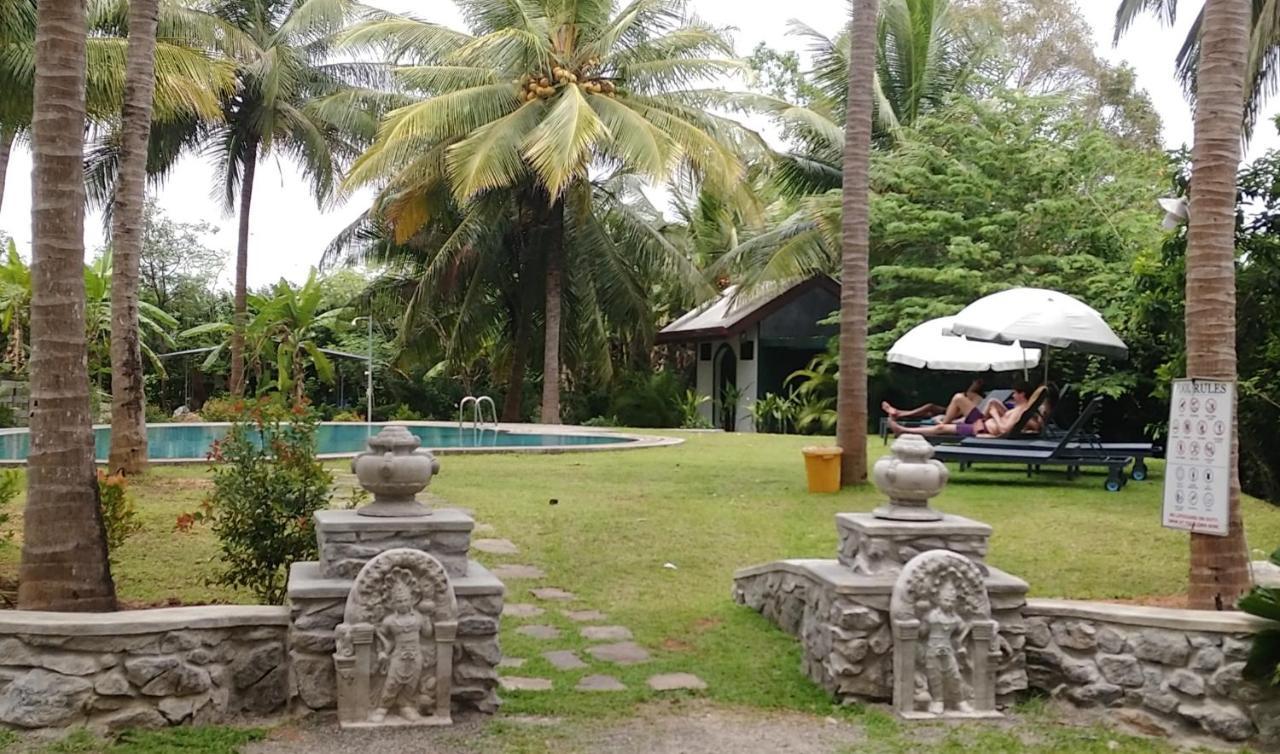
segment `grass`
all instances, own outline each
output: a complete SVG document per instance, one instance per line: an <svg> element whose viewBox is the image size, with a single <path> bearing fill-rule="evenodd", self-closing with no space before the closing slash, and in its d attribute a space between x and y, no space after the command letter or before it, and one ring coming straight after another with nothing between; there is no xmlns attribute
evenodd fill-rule
<svg viewBox="0 0 1280 754"><path fill-rule="evenodd" d="M833 557L836 543L834 513L872 510L883 498L872 487L829 495L809 495L806 490L800 448L816 441L805 437L687 433L685 445L641 451L544 455L446 456L431 489L457 505L474 509L477 519L520 546L518 557L476 556L490 566L507 561L534 564L548 572L545 580L508 582L508 602L532 601L527 588L554 584L579 596L569 607L600 609L615 623L632 628L637 641L654 650L654 661L627 669L595 664L583 671L555 672L539 655L548 649L583 649L576 627L552 608L535 620L503 619L503 652L529 661L517 674L555 678L555 693L504 693L506 713L559 716L574 725L606 724L654 697L643 683L653 672L686 671L700 675L710 686L701 696L722 704L856 717L889 746L897 734L863 712L833 706L828 697L799 673L799 646L752 611L734 605L729 596L734 569L783 557ZM953 472L951 483L934 504L944 511L980 519L994 526L990 562L1029 581L1034 596L1124 600L1162 598L1184 591L1188 559L1187 534L1160 528L1161 465L1156 462L1149 482L1133 482L1117 494L1103 492L1100 473L1069 482L1051 472L1032 480L1015 470ZM207 472L199 467L159 467L131 487L146 529L118 552L115 573L120 596L131 603L246 601L248 596L204 583L216 567L217 545L207 530L175 532L176 515L193 509L208 489ZM1280 544L1280 509L1246 497L1244 511L1248 540L1260 552ZM1024 751L996 730L944 735L921 751ZM630 690L615 694L586 694L570 690L580 676L603 671L618 676ZM564 638L549 643L518 635L513 629L527 622L560 626ZM1081 740L1059 744L1047 733L1034 751L1092 751ZM14 574L19 549L12 545L0 552L0 573ZM498 738L512 742L525 735L514 731ZM884 452L873 438L873 454Z"/></svg>

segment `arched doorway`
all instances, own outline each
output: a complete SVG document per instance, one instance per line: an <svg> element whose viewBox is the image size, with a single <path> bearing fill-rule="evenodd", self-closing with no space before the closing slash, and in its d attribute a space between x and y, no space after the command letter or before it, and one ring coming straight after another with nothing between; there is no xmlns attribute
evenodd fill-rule
<svg viewBox="0 0 1280 754"><path fill-rule="evenodd" d="M715 418L715 425L727 431L735 431L738 395L737 384L737 356L729 344L723 344L718 348L713 361L714 370L713 375L714 394L713 399L713 414Z"/></svg>

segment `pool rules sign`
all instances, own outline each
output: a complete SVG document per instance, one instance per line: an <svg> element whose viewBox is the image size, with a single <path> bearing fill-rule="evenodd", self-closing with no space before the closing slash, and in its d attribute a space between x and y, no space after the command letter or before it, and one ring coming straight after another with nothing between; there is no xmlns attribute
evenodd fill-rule
<svg viewBox="0 0 1280 754"><path fill-rule="evenodd" d="M1234 405L1234 386L1233 382L1190 379L1173 382L1167 445L1163 509L1164 527L1222 536L1228 534L1228 518L1232 428Z"/></svg>

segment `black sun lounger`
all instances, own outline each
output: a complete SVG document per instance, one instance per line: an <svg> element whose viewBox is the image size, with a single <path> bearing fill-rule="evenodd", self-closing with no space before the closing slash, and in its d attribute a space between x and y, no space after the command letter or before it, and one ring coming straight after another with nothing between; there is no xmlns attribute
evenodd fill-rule
<svg viewBox="0 0 1280 754"><path fill-rule="evenodd" d="M1104 487L1109 491L1119 491L1127 481L1126 467L1132 459L1128 456L1119 454L1095 455L1072 455L1067 449L1071 437L1091 417L1095 404L1091 403L1062 438L1056 441L1044 441L1052 447L1040 448L1029 448L1022 446L1026 441L1007 441L1009 446L988 447L968 444L935 446L934 459L959 463L962 470L978 463L992 463L1026 465L1029 475L1044 466L1054 466L1065 467L1068 477L1073 479L1078 470L1085 467L1106 467L1109 473Z"/></svg>
<svg viewBox="0 0 1280 754"><path fill-rule="evenodd" d="M1054 439L1031 438L1019 439L977 437L964 439L960 445L967 447L976 447L1051 451L1058 447L1065 439L1066 445L1062 447L1062 454L1069 457L1089 458L1096 457L1127 457L1133 459L1134 464L1129 476L1136 481L1142 481L1148 477L1148 471L1145 460L1159 455L1160 451L1151 442L1102 442L1085 432L1085 422L1101 407L1102 397L1097 395L1086 406L1077 419L1062 436Z"/></svg>

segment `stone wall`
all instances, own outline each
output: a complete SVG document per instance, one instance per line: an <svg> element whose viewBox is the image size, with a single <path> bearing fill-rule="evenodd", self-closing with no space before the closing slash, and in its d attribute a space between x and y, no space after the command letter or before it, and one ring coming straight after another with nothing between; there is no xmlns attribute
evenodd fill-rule
<svg viewBox="0 0 1280 754"><path fill-rule="evenodd" d="M1252 740L1263 744L1280 745L1280 692L1247 683L1241 674L1251 643L1251 634L1265 626L1265 622L1243 614L1167 609L1060 600L1029 600L1026 609L1027 670L1032 687L1082 707L1106 708L1118 720L1150 733L1169 735L1199 733L1234 742Z"/></svg>
<svg viewBox="0 0 1280 754"><path fill-rule="evenodd" d="M295 563L291 569L288 600L292 621L289 631L290 675L287 692L297 712L336 708L336 688L334 659L334 629L342 621L351 582L343 579L324 578L319 563ZM498 631L504 592L503 585L477 562L469 561L466 574L451 580L458 602L459 626L454 648L452 694L455 708L494 712L499 706L497 665L502 656L498 640Z"/></svg>
<svg viewBox="0 0 1280 754"><path fill-rule="evenodd" d="M896 575L858 577L835 560L785 560L741 570L735 574L733 596L737 603L750 607L800 641L803 648L802 669L808 677L841 701L891 700L893 685L893 642L889 617L889 602ZM997 696L1004 703L1012 703L1014 694L1028 688L1023 655L1025 628L1021 615L1027 584L992 568L987 583L994 618L1000 623L1000 639L1005 651L997 673Z"/></svg>
<svg viewBox="0 0 1280 754"><path fill-rule="evenodd" d="M289 615L284 607L238 606L205 606L88 614L0 611L0 723L29 729L83 725L109 730L130 727L153 727L190 722L210 723L245 715L263 715L282 710L287 699L286 638Z"/></svg>

